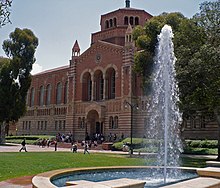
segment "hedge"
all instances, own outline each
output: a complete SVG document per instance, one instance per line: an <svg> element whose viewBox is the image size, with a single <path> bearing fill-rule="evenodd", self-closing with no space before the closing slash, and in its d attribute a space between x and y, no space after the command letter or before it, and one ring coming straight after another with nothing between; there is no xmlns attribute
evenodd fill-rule
<svg viewBox="0 0 220 188"><path fill-rule="evenodd" d="M135 151L140 151L151 152L155 152L159 149L157 149L160 142L160 140L151 139L139 138L133 138L132 141L133 149L134 147ZM127 144L128 145L129 145L131 140L130 138L127 138L119 142L114 143L112 147L112 150L123 150L123 145Z"/></svg>
<svg viewBox="0 0 220 188"><path fill-rule="evenodd" d="M216 140L186 140L185 143L186 147L197 148L217 148L218 146L218 141Z"/></svg>
<svg viewBox="0 0 220 188"><path fill-rule="evenodd" d="M6 142L11 143L15 143L20 144L24 138L26 139L26 143L29 144L33 144L35 145L39 143L39 140L46 139L50 139L50 140L56 137L48 135L29 135L27 136L6 136Z"/></svg>

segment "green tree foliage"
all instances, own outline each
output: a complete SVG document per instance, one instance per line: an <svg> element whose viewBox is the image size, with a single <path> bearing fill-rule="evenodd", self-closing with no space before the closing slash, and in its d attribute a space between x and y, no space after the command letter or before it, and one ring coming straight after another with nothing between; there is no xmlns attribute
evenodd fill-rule
<svg viewBox="0 0 220 188"><path fill-rule="evenodd" d="M153 64L156 51L157 43L158 42L157 37L160 33L163 26L166 24L170 25L172 27L174 34L174 38L175 54L177 57L177 64L180 66L185 66L189 62L189 58L198 50L199 46L203 44L205 40L205 33L203 29L200 29L193 20L188 19L180 13L165 13L154 17L147 22L144 28L138 27L134 29L134 39L139 50L135 56L135 63L134 70L139 73L143 76L143 88L149 90L149 86L151 82L152 73L154 62Z"/></svg>
<svg viewBox="0 0 220 188"><path fill-rule="evenodd" d="M217 121L220 127L220 46L220 0L213 2L205 2L200 5L200 12L195 15L192 19L188 19L179 13L164 14L155 17L148 21L142 31L134 31L134 36L136 43L140 50L136 55L135 70L141 72L145 79L144 84L150 77L147 71L143 70L149 62L149 54L146 59L143 54L151 53L151 58L155 56L157 37L162 27L166 24L170 25L172 27L174 34L174 40L173 38L175 54L177 59L176 64L177 77L180 95L180 107L183 112L183 116L185 117L196 112L214 114ZM219 160L220 158L220 136L219 138ZM153 70L152 68L148 70Z"/></svg>
<svg viewBox="0 0 220 188"><path fill-rule="evenodd" d="M35 61L34 55L36 49L38 45L38 40L30 29L22 29L16 28L15 31L10 34L9 39L3 42L3 48L5 52L9 59L3 59L0 68L0 124L6 123L6 124L10 121L15 121L23 115L26 109L26 100L27 92L30 86L31 82L31 77L30 73L32 69L32 66Z"/></svg>
<svg viewBox="0 0 220 188"><path fill-rule="evenodd" d="M11 11L10 13L10 9L12 4L12 0L0 0L0 28L7 24L7 23L11 23L10 18L9 18Z"/></svg>

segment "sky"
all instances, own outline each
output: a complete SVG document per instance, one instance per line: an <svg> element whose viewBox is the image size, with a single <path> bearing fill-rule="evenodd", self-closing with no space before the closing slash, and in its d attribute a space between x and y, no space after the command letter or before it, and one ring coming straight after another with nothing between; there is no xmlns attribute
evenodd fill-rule
<svg viewBox="0 0 220 188"><path fill-rule="evenodd" d="M9 34L15 30L15 28L20 28L22 29L27 28L33 31L36 36L39 40L39 45L35 53L36 61L34 64L32 74L35 74L41 71L56 68L61 66L68 65L71 58L71 51L76 39L77 40L81 49L81 54L90 47L91 37L91 33L94 33L100 30L100 21L101 15L125 7L125 0L13 0L11 11L11 17L10 17L12 24L8 24L0 29L0 42L1 46L0 51L0 56L6 57L2 47L3 41L9 38ZM131 7L134 8L142 9L154 16L156 16L164 12L170 13L171 12L180 12L186 17L191 18L195 13L199 12L199 5L205 0L131 0Z"/></svg>

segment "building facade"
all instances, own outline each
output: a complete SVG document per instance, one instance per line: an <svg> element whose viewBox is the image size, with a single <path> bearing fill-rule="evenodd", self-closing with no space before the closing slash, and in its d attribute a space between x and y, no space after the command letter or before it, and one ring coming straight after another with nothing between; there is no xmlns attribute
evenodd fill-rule
<svg viewBox="0 0 220 188"><path fill-rule="evenodd" d="M55 135L59 133L63 134L72 133L76 140L84 140L87 135L91 137L95 134L102 134L106 138L111 134L116 134L119 138L122 134L126 137L130 137L132 132L134 137L144 137L147 126L147 98L143 95L141 87L141 78L132 71L134 60L134 55L136 48L132 38L132 29L138 25L144 26L145 22L153 16L143 10L131 8L129 0L126 0L126 7L103 15L102 14L100 22L101 30L91 35L91 45L84 53L80 54L80 48L77 40L72 49L72 56L67 66L57 68L42 72L33 76L31 86L28 92L27 103L27 112L24 117L20 118L17 124L16 135L31 135L36 134ZM206 117L195 116L184 120L182 131L185 138L193 138L197 139L217 137L217 127L215 122Z"/></svg>
<svg viewBox="0 0 220 188"><path fill-rule="evenodd" d="M130 2L126 0L126 7L103 15L100 22L101 30L91 35L91 45L84 53L80 54L80 48L77 40L72 49L72 56L69 65L39 73L33 76L27 99L27 113L18 122L16 134L44 134L55 135L58 133L62 133L66 134L71 132L76 140L83 140L87 134L91 137L95 134L101 134L107 137L111 134L130 136L131 128L135 137L144 137L144 119L146 112L146 98L142 97L141 78L134 74L132 70L134 62L134 54L136 50L132 37L132 31L135 26L139 25L144 26L144 23L149 20L152 16L144 10L135 9L130 7Z"/></svg>

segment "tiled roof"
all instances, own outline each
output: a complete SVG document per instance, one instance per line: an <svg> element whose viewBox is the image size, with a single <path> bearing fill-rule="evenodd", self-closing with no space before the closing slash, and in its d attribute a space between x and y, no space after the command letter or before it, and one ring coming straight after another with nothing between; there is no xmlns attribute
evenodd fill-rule
<svg viewBox="0 0 220 188"><path fill-rule="evenodd" d="M47 70L33 75L33 76L37 76L38 75L50 73L62 70L70 68L69 67L69 65L64 65L66 66L63 66L52 69Z"/></svg>

